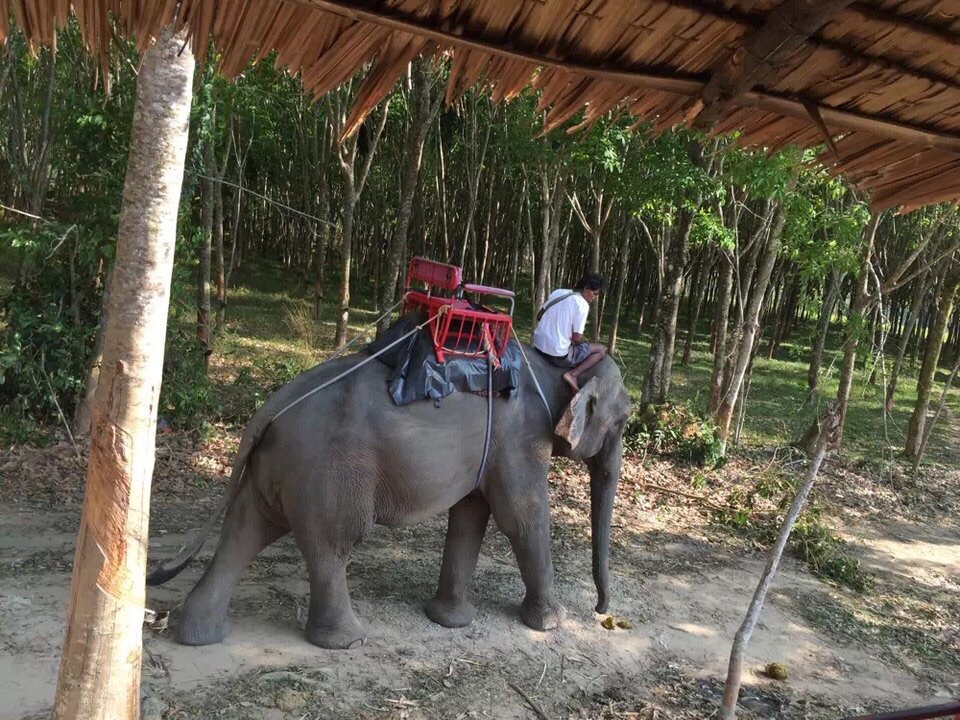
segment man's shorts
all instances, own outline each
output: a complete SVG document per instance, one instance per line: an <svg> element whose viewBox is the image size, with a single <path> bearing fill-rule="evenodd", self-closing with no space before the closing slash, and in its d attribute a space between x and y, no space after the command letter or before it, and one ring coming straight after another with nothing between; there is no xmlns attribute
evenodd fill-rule
<svg viewBox="0 0 960 720"><path fill-rule="evenodd" d="M555 366L565 369L570 369L575 367L582 363L591 353L590 344L586 342L579 344L572 344L566 356L553 356L538 350L538 352Z"/></svg>

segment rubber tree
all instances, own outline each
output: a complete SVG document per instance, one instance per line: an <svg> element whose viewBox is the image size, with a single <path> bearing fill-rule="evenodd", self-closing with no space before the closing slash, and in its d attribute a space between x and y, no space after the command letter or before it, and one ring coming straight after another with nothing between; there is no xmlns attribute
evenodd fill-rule
<svg viewBox="0 0 960 720"><path fill-rule="evenodd" d="M633 232L632 223L628 223L628 228L620 241L620 248L618 253L616 290L608 337L608 348L610 353L614 353L616 349L619 325L619 321L627 275L629 270L630 245L631 237Z"/></svg>
<svg viewBox="0 0 960 720"><path fill-rule="evenodd" d="M837 440L838 444L842 441L843 432L854 375L857 352L866 322L866 311L869 304L868 283L872 272L871 261L873 256L876 233L881 217L881 213L873 212L863 231L861 245L860 266L844 331L843 358L840 373L837 400L840 422L840 426Z"/></svg>
<svg viewBox="0 0 960 720"><path fill-rule="evenodd" d="M676 328L684 273L688 257L691 232L696 213L702 199L705 162L703 147L697 139L691 139L686 142L686 156L694 183L685 202L679 202L676 225L669 230L669 237L663 255L663 278L655 311L654 325L650 351L650 359L644 381L641 397L642 403L662 403L668 398L672 377L673 352L676 339Z"/></svg>
<svg viewBox="0 0 960 720"><path fill-rule="evenodd" d="M347 86L328 95L328 121L330 125L332 141L336 143L335 154L340 168L343 185L342 191L341 262L339 304L334 344L337 350L346 345L350 302L350 279L351 275L354 226L356 208L366 184L377 148L387 121L389 100L385 101L375 117L371 118L366 131L356 132L346 138L341 138L349 118L349 98L351 87ZM365 154L360 152L359 141L362 134L367 137Z"/></svg>
<svg viewBox="0 0 960 720"><path fill-rule="evenodd" d="M898 352L887 385L887 390L885 402L885 408L887 412L892 411L895 403L896 391L900 374L905 356L918 321L927 293L932 283L934 274L929 271L915 281L907 317L898 341Z"/></svg>
<svg viewBox="0 0 960 720"><path fill-rule="evenodd" d="M843 272L836 268L831 268L827 275L819 317L811 345L810 361L808 369L808 392L811 397L815 395L819 384L819 378L830 322L840 291L844 276Z"/></svg>
<svg viewBox="0 0 960 720"><path fill-rule="evenodd" d="M393 302L412 215L425 143L443 98L443 93L438 90L431 96L434 81L430 60L422 57L412 61L408 96L407 130L400 176L399 199L395 222L389 243L386 269L378 298L380 313L384 313ZM391 321L388 317L382 319L377 332L382 332Z"/></svg>
<svg viewBox="0 0 960 720"><path fill-rule="evenodd" d="M855 371L857 352L862 339L870 329L868 320L870 311L887 296L921 277L933 267L937 266L960 250L960 237L954 237L950 231L952 214L935 210L934 229L922 235L917 242L904 243L903 233L897 233L895 224L888 224L884 239L883 255L891 255L898 250L897 245L903 245L897 257L883 273L882 280L874 266L875 246L882 213L873 211L862 232L859 253L859 269L852 296L844 335L843 356L840 373L837 399L841 421L837 446L841 443ZM808 447L816 435L815 425L811 425L797 443L801 447ZM871 282L875 287L871 292Z"/></svg>
<svg viewBox="0 0 960 720"><path fill-rule="evenodd" d="M578 194L574 190L569 196L572 209L590 239L590 261L589 268L592 273L600 273L601 237L613 207L613 203L610 192L605 195L602 185L592 185L589 190L592 201L592 212L586 212L582 206ZM600 330L600 322L599 303L593 303L591 307L591 342L597 342Z"/></svg>
<svg viewBox="0 0 960 720"><path fill-rule="evenodd" d="M137 81L137 93L123 195L100 378L92 409L92 425L86 487L74 562L65 639L53 712L54 719L114 720L138 718L150 492L159 397L179 203L188 137L194 58L184 39L165 32L145 53Z"/></svg>
<svg viewBox="0 0 960 720"><path fill-rule="evenodd" d="M955 266L951 268L944 280L937 302L936 315L928 336L922 364L918 381L917 398L912 416L908 426L906 445L906 455L913 458L919 454L924 432L932 387L942 348L947 324L952 314L955 299L960 281L960 267Z"/></svg>
<svg viewBox="0 0 960 720"><path fill-rule="evenodd" d="M736 407L754 348L766 292L773 269L780 251L782 234L786 218L786 208L782 202L772 201L769 207L772 212L769 238L760 258L754 282L744 316L742 331L739 335L733 356L735 361L716 413L716 421L719 427L721 444L725 448L728 440L734 411Z"/></svg>
<svg viewBox="0 0 960 720"><path fill-rule="evenodd" d="M690 209L682 209L676 227L672 229L666 251L666 262L664 279L656 310L650 353L650 361L645 378L641 399L643 403L664 403L668 397L672 378L673 353L676 337L676 330L683 276L688 254L689 240L695 212Z"/></svg>

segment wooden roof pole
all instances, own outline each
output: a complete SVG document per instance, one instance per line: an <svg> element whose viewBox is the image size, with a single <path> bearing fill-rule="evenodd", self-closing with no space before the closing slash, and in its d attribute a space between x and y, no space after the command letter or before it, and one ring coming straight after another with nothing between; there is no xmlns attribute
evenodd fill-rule
<svg viewBox="0 0 960 720"><path fill-rule="evenodd" d="M946 86L960 91L960 81L942 73L923 67L917 67L904 61L867 52L846 41L824 37L822 33L816 32L805 41L812 46L839 53L846 58ZM742 28L748 31L760 28L764 22L764 14L760 12L748 12L735 8L729 8L697 0L658 0L665 4L690 10ZM849 8L842 12L835 19L839 22L843 22L845 13L855 18L866 17L877 22L895 22L896 15L890 14L884 15L882 20L871 15L855 15L859 10L859 4L855 1ZM929 36L941 41L948 40L954 45L960 42L960 34L953 34L948 31L940 30L936 36ZM912 31L925 32L916 29L913 25L907 25ZM916 20L906 20L915 24Z"/></svg>
<svg viewBox="0 0 960 720"><path fill-rule="evenodd" d="M564 60L520 49L515 41L510 49L501 47L492 40L467 36L429 25L426 19L392 9L362 7L356 0L289 0L294 4L326 11L360 22L366 22L429 38L447 46L459 46L493 55L526 62L536 66L551 67L597 79L618 82L631 87L656 89L691 97L699 95L707 84L703 77L674 71L669 72L654 68L640 68L622 69ZM748 91L736 99L738 105L755 107L810 122L809 108L812 103L819 111L824 121L835 130L853 130L865 132L880 138L903 141L953 152L960 154L960 135L884 117L868 115L834 108L813 102L809 99L787 97L764 91Z"/></svg>
<svg viewBox="0 0 960 720"><path fill-rule="evenodd" d="M905 28L915 33L934 39L949 43L957 43L957 35L942 25L936 25L929 21L906 15L901 15L863 1L858 0L851 4L848 13L856 13L870 20L894 26L899 29Z"/></svg>
<svg viewBox="0 0 960 720"><path fill-rule="evenodd" d="M685 120L702 129L710 129L732 101L769 77L777 70L779 61L788 57L804 44L816 31L853 2L853 0L788 0L771 12L761 27L744 35L741 45L715 64L711 78L698 97L687 109Z"/></svg>

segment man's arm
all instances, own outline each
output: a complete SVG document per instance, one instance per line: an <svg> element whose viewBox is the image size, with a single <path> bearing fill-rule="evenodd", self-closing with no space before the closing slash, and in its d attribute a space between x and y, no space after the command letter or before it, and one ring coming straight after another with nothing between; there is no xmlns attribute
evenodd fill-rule
<svg viewBox="0 0 960 720"><path fill-rule="evenodd" d="M589 312L589 307L585 302L581 303L578 302L576 315L574 319L571 335L571 339L573 343L578 345L587 341L583 335Z"/></svg>

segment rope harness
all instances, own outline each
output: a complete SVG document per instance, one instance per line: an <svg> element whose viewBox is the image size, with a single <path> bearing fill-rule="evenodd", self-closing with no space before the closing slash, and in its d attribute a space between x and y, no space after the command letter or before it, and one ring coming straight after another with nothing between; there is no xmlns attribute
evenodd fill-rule
<svg viewBox="0 0 960 720"><path fill-rule="evenodd" d="M546 411L551 424L553 424L553 413L546 398L523 348L523 346L516 334L516 330L512 328L513 333L524 361L533 381L536 391L542 402Z"/></svg>

